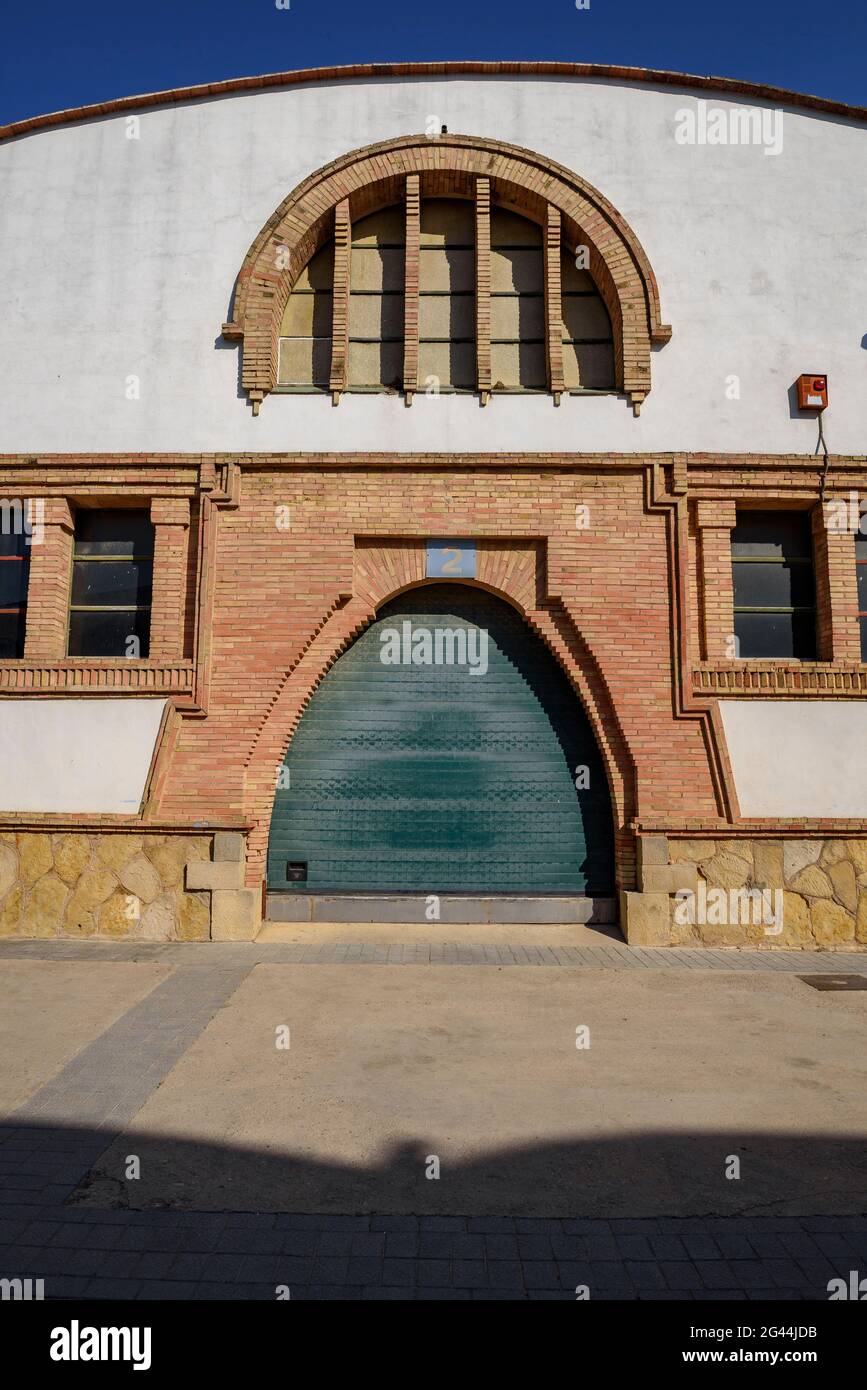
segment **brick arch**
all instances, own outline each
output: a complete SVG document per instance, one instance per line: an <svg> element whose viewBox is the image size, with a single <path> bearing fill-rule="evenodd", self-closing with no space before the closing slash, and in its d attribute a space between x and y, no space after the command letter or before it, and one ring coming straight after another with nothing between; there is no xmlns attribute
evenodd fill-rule
<svg viewBox="0 0 867 1390"><path fill-rule="evenodd" d="M416 196L472 196L476 179L487 179L493 200L540 223L550 237L588 247L590 272L608 309L614 335L616 386L630 397L636 412L651 386L651 347L668 341L672 331L661 319L657 282L645 251L626 221L599 191L570 170L539 154L500 142L446 134L438 137L408 136L353 151L310 175L286 197L252 243L236 279L232 320L223 325L223 337L244 343L241 382L255 409L276 384L279 328L291 287L310 258L330 238L335 236L338 252L347 253L349 223L388 204L404 200L408 177L418 177Z"/></svg>
<svg viewBox="0 0 867 1390"><path fill-rule="evenodd" d="M376 619L378 609L408 589L425 584L425 541L414 537L401 540L356 538L353 596L332 611L294 668L287 672L275 697L270 703L246 759L243 807L253 826L248 839L247 883L257 886L263 878L276 788L275 770L282 762L311 698L330 669L360 634ZM637 812L636 770L608 688L596 657L558 600L546 597L544 581L544 545L535 541L478 541L479 585L513 607L553 654L565 672L589 720L605 768L615 825L615 872L617 887L633 887L634 841L631 823Z"/></svg>

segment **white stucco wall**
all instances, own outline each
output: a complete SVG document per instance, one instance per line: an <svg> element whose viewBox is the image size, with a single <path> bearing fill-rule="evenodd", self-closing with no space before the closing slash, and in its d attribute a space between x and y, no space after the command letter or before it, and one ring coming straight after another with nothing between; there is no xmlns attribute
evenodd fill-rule
<svg viewBox="0 0 867 1390"><path fill-rule="evenodd" d="M720 701L720 707L742 816L791 817L867 817L867 703L860 701Z"/></svg>
<svg viewBox="0 0 867 1390"><path fill-rule="evenodd" d="M831 450L862 454L867 446L867 237L867 126L794 108L783 110L783 152L769 157L760 146L686 146L674 141L678 109L695 107L696 94L595 79L478 78L350 80L242 94L138 112L140 139L126 139L127 115L57 127L0 145L0 267L5 291L0 333L2 451L253 450L700 450L813 453L816 421L790 417L788 389L800 372L828 372L832 397L825 424ZM673 341L653 354L653 390L637 420L622 398L566 398L558 410L547 397L497 398L483 411L474 397L417 398L410 411L398 396L347 396L335 410L326 396L270 397L257 420L237 392L239 349L218 341L236 274L252 239L286 194L317 167L368 143L424 131L432 113L451 131L516 143L553 158L584 176L612 201L639 236L659 280L663 320L673 324ZM140 400L126 400L126 378L140 377ZM709 92L702 95L712 107L746 107ZM727 378L740 377L740 400L726 399Z"/></svg>
<svg viewBox="0 0 867 1390"><path fill-rule="evenodd" d="M133 815L138 813L165 703L163 699L77 698L3 699L0 723L0 812L111 813Z"/></svg>

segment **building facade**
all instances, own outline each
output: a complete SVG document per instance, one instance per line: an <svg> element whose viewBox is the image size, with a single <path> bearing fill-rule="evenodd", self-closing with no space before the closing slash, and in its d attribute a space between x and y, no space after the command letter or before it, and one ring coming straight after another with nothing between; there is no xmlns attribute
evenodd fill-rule
<svg viewBox="0 0 867 1390"><path fill-rule="evenodd" d="M364 66L247 79L42 117L0 130L0 257L7 284L2 343L0 708L0 933L195 940L253 938L263 921L389 912L393 920L615 920L632 944L867 947L867 561L866 432L867 111L734 82L560 63Z"/></svg>

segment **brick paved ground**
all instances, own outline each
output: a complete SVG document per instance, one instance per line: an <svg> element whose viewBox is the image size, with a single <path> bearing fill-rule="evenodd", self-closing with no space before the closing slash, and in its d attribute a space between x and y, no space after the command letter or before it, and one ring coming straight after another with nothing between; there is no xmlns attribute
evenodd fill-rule
<svg viewBox="0 0 867 1390"><path fill-rule="evenodd" d="M637 948L610 939L605 945L576 947L453 942L405 943L366 941L330 942L324 945L297 945L278 943L175 943L20 940L0 942L0 959L155 961L179 967L200 966L209 970L235 968L246 971L258 964L328 964L566 966L590 969L728 971L770 971L800 974L867 974L867 951L838 952L681 948Z"/></svg>
<svg viewBox="0 0 867 1390"><path fill-rule="evenodd" d="M119 943L5 942L0 958L168 960L179 967L8 1117L0 1138L0 1277L44 1277L48 1298L274 1299L277 1285L288 1285L295 1299L573 1299L580 1284L596 1299L827 1299L828 1280L867 1270L867 1216L612 1219L294 1214L105 1209L64 1204L92 1167L256 963L288 962L489 963L495 950L502 965L555 964L534 958L533 948L464 946L415 948L333 946L324 951L286 946L191 947ZM570 966L633 969L779 969L808 973L864 973L867 957L811 953L628 951L612 945L568 951Z"/></svg>

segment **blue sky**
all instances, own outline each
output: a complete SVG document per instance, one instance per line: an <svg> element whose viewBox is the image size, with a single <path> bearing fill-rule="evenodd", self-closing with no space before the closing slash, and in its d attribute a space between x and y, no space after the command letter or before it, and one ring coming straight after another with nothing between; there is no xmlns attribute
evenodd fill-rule
<svg viewBox="0 0 867 1390"><path fill-rule="evenodd" d="M727 76L773 84L857 104L867 103L867 4L860 0L598 0L579 12L574 0L499 0L289 0L290 9L278 9L275 0L40 0L7 0L0 26L0 122L122 96L264 72L362 61L525 58L615 63Z"/></svg>

